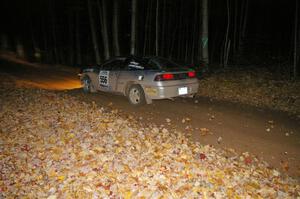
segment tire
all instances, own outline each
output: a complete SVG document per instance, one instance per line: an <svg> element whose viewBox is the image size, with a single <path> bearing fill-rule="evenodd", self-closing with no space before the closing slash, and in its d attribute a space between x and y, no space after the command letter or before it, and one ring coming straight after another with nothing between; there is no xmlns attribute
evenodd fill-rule
<svg viewBox="0 0 300 199"><path fill-rule="evenodd" d="M134 84L129 87L127 96L130 103L131 104L135 106L139 106L145 104L146 102L145 95L143 89L140 85Z"/></svg>
<svg viewBox="0 0 300 199"><path fill-rule="evenodd" d="M91 81L89 77L87 76L85 76L82 80L83 89L84 93L90 93L91 92L91 88L92 84L91 86Z"/></svg>

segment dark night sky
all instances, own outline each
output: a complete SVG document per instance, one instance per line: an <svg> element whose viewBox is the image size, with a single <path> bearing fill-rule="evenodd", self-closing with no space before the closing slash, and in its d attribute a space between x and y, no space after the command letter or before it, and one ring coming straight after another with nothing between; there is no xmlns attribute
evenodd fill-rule
<svg viewBox="0 0 300 199"><path fill-rule="evenodd" d="M42 50L46 48L51 48L53 42L50 33L54 26L56 30L58 47L63 49L66 55L70 45L70 21L74 22L75 13L79 13L80 35L80 41L83 53L88 57L92 50L92 45L87 6L87 1L83 0L52 0L54 1L46 0L3 0L1 3L1 35L6 34L11 47L18 40L22 41L27 49L32 48L32 38ZM246 49L248 53L257 53L264 57L266 52L270 54L270 57L279 56L290 57L292 52L294 24L295 4L295 0L249 0L247 28L245 44L250 46ZM214 0L209 0L209 31L210 51L214 51L213 56L214 61L218 59L220 51L219 49L223 42L227 24L227 14L226 1ZM186 27L191 32L195 24L201 27L201 17L199 8L199 16L196 21L193 13L196 5L200 8L200 1L194 0L166 0L167 9L166 13L159 12L174 26L180 20L180 16L183 16ZM121 0L120 5L119 39L120 41L122 54L129 54L130 30L130 0ZM147 8L150 5L148 0L138 0L138 12L137 37L138 45L137 49L140 51L143 47L145 21ZM112 18L112 1L107 1L108 21L109 36L112 32L111 24ZM155 5L153 5L152 12L151 33L151 38L155 39ZM231 12L231 24L230 35L233 36L234 10L234 0L229 0ZM101 47L100 25L96 23L99 43ZM94 19L99 22L98 17L98 11L95 5L94 10ZM171 30L163 37L167 39L173 37L173 31ZM175 40L180 40L180 34L178 31L175 35ZM184 39L191 41L191 36L189 36L185 33ZM178 60L183 59L174 53L173 57ZM148 54L153 53L153 47L150 46ZM196 29L200 36L201 28ZM238 21L242 17L237 13ZM164 1L160 1L162 7ZM160 23L164 22L162 17ZM86 58L86 61L93 58ZM163 24L159 27L163 28Z"/></svg>

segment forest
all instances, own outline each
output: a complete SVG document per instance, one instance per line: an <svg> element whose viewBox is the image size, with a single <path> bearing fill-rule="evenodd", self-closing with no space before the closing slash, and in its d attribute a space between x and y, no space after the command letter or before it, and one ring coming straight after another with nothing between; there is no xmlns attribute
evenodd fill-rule
<svg viewBox="0 0 300 199"><path fill-rule="evenodd" d="M142 56L162 56L183 64L198 66L203 66L211 70L235 67L242 67L268 68L273 72L282 74L296 79L299 75L299 20L298 1L244 0L227 0L223 1L211 0L106 0L67 0L63 1L51 0L40 1L36 0L24 1L1 1L2 7L1 50L8 50L16 52L18 56L36 62L77 66L99 64L113 56L133 55Z"/></svg>

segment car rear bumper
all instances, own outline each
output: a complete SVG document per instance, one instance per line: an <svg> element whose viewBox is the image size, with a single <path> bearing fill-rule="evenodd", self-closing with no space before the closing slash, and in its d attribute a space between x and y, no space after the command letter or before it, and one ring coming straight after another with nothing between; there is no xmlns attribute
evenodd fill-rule
<svg viewBox="0 0 300 199"><path fill-rule="evenodd" d="M165 85L153 86L145 86L144 89L146 95L151 99L161 99L177 97L184 96L192 95L198 92L198 89L199 85L198 81L194 81L196 82L190 82L185 84L175 85L169 85L163 86Z"/></svg>

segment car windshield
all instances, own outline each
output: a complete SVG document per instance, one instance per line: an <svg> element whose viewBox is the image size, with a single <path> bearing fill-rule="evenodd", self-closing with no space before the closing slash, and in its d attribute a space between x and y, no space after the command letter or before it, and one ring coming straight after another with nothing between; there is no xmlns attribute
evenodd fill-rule
<svg viewBox="0 0 300 199"><path fill-rule="evenodd" d="M155 58L150 59L149 63L152 65L154 64L158 66L159 68L165 70L172 69L176 69L183 68L180 65L170 60L163 58L159 57L155 57Z"/></svg>

